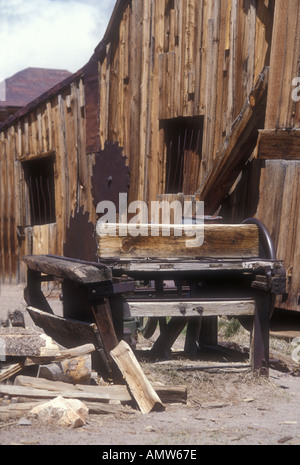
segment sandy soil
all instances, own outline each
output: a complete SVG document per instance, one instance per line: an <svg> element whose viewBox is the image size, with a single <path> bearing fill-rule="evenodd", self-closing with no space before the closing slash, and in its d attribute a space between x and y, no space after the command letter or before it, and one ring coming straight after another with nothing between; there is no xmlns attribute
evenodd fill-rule
<svg viewBox="0 0 300 465"><path fill-rule="evenodd" d="M143 415L137 410L131 408L115 415L89 415L87 425L77 429L60 428L42 425L32 421L30 425L21 425L18 420L0 423L0 444L5 445L17 444L62 445L93 445L112 446L116 445L179 446L218 445L300 445L300 378L271 369L269 379L259 377L251 372L209 373L195 369L187 371L182 370L188 364L204 365L201 357L192 361L178 356L179 352L174 351L173 361L166 364L148 362L146 357L140 357L140 362L146 374L151 381L174 385L184 385L188 387L188 399L186 404L177 404L167 405L164 412ZM25 303L22 297L22 287L2 287L0 297L0 319L5 317L8 310L20 309L25 311ZM227 352L218 354L220 362L232 362ZM31 319L26 316L26 325L32 325Z"/></svg>

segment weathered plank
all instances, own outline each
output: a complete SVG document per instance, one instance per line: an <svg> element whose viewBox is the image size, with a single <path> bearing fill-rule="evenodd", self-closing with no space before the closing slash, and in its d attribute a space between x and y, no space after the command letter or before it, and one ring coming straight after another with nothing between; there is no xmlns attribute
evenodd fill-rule
<svg viewBox="0 0 300 465"><path fill-rule="evenodd" d="M270 58L270 77L266 116L265 129L290 128L300 128L300 102L293 100L292 95L293 87L292 82L295 77L299 76L300 36L300 3L296 0L276 0L275 4L274 21Z"/></svg>
<svg viewBox="0 0 300 465"><path fill-rule="evenodd" d="M100 342L96 334L96 325L62 317L48 313L32 307L27 307L27 311L35 324L43 329L45 333L66 347L71 347L78 346L81 344L90 344L98 346Z"/></svg>
<svg viewBox="0 0 300 465"><path fill-rule="evenodd" d="M158 410L161 411L165 409L164 405L162 404L161 400L148 380L136 358L128 344L124 341L121 341L115 349L111 351L111 355L119 368L125 379L131 392L143 414Z"/></svg>
<svg viewBox="0 0 300 465"><path fill-rule="evenodd" d="M169 301L168 302L157 299L156 301L134 300L136 301L126 300L129 306L132 317L139 317L143 316L148 317L185 317L206 316L214 316L218 315L222 316L245 315L254 315L255 309L255 301L251 300L234 300L224 301L220 300L210 301L190 301L184 300L175 302Z"/></svg>
<svg viewBox="0 0 300 465"><path fill-rule="evenodd" d="M147 224L143 225L138 225L145 235L136 237L132 235L122 236L118 234L119 230L119 225L115 224L104 225L99 221L96 228L98 244L98 254L101 259L116 258L128 259L141 258L230 258L259 257L259 240L257 227L253 225L183 225L151 225ZM156 227L159 235L151 235L151 231ZM132 225L122 225L122 229L126 226L129 232ZM105 230L103 234L103 226L105 226Z"/></svg>
<svg viewBox="0 0 300 465"><path fill-rule="evenodd" d="M17 381L18 384L12 385L0 385L0 392L2 395L17 396L28 398L45 399L54 398L61 395L66 398L70 398L83 400L103 402L107 403L112 400L123 402L131 402L131 397L126 387L126 386L111 385L109 386L83 386L84 390L73 388L71 384L64 383L68 387L59 386L53 390L53 383L50 387L49 380L44 381L44 388L35 387L37 378L31 378L31 382L29 379L22 379ZM55 384L59 382L52 382Z"/></svg>
<svg viewBox="0 0 300 465"><path fill-rule="evenodd" d="M0 404L0 419L1 421L5 421L15 419L17 419L24 416L33 408L38 405L39 401L30 401L32 402L16 403L11 403L8 405L4 406Z"/></svg>
<svg viewBox="0 0 300 465"><path fill-rule="evenodd" d="M2 367L0 364L0 383L13 376L19 372L24 368L24 364L22 363L16 363L12 364L4 364Z"/></svg>
<svg viewBox="0 0 300 465"><path fill-rule="evenodd" d="M300 129L291 130L285 129L263 130L259 132L258 143L257 142L258 148L257 147L259 159L266 160L270 159L273 160L279 159L284 160L300 160Z"/></svg>
<svg viewBox="0 0 300 465"><path fill-rule="evenodd" d="M44 255L38 255L34 256L24 256L23 259L24 263L32 270L53 276L74 281L81 284L97 283L103 281L108 281L112 279L111 270L104 266L94 266L67 260L51 257Z"/></svg>
<svg viewBox="0 0 300 465"><path fill-rule="evenodd" d="M119 401L122 403L129 403L133 400L126 385L111 385L103 386L81 385L74 385L59 381L54 381L41 378L36 378L28 376L20 375L15 380L15 386L25 387L34 390L31 397L33 398L38 390L46 391L54 394L49 396L52 397L56 394L66 396L65 392L77 393L77 398L88 400L89 393L96 395L88 401L93 402L101 402L106 403L110 401ZM152 383L153 388L162 401L167 403L174 402L185 402L187 399L187 387L182 385L174 386L169 385L165 386ZM107 396L101 397L105 392ZM23 397L28 397L27 395Z"/></svg>

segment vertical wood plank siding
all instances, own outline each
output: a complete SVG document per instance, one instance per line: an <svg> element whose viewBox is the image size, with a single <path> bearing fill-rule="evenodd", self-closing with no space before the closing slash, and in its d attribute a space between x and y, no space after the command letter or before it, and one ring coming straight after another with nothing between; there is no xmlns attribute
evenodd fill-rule
<svg viewBox="0 0 300 465"><path fill-rule="evenodd" d="M14 283L25 280L25 271L21 262L22 255L29 253L45 253L62 254L67 224L71 214L78 205L84 205L87 211L94 213L91 193L90 166L93 160L92 156L86 156L85 147L84 85L81 78L73 82L66 88L38 106L6 128L0 134L0 168L1 184L0 217L0 250L1 280L10 283ZM38 160L48 155L54 155L54 169L56 220L54 224L38 225L32 226L30 222L28 190L25 185L23 165L31 159Z"/></svg>
<svg viewBox="0 0 300 465"><path fill-rule="evenodd" d="M102 148L107 139L120 142L128 159L131 171L130 199L152 200L165 191L166 149L161 121L181 117L203 116L204 120L201 164L192 165L197 174L190 179L188 193L195 192L210 168L233 122L242 109L254 83L265 65L269 64L270 33L273 15L273 1L259 1L256 8L252 0L215 0L207 1L185 0L133 0L125 9L118 29L107 45L106 55L99 62L100 111L100 140Z"/></svg>
<svg viewBox="0 0 300 465"><path fill-rule="evenodd" d="M270 153L270 159L263 162L259 190L259 200L257 216L264 221L270 231L276 246L278 258L284 261L288 276L288 296L276 304L281 308L300 311L300 158L298 149L298 159L291 161L283 159L289 154L283 152L282 159L273 159ZM292 130L300 130L300 101L296 102L292 98L292 81L295 77L300 76L300 3L296 0L276 0L276 5L274 19L274 32L272 41L271 68L266 115L265 130L289 129L284 131L286 140L290 139Z"/></svg>
<svg viewBox="0 0 300 465"><path fill-rule="evenodd" d="M166 163L167 153L163 123L178 118L202 117L203 127L202 151L200 157L191 157L189 169L193 176L186 175L183 186L188 194L195 192L211 167L233 122L241 111L251 88L265 65L269 65L274 0L137 0L117 2L118 10L107 33L92 57L98 59L98 77L93 75L91 69L97 70L97 66L90 67L91 75L86 76L99 86L94 99L99 107L94 117L90 111L87 120L85 99L94 112L92 88L85 89L86 83L83 75L77 76L68 86L56 91L6 126L0 132L0 181L2 195L0 201L0 250L1 280L16 282L25 279L20 257L31 252L61 254L68 221L75 207L83 205L90 214L90 222L96 220L91 191L91 173L98 139L102 150L107 139L119 143L130 167L131 176L129 200L154 200L166 191ZM31 227L28 192L25 185L23 164L32 157L42 157L53 153L55 185L56 223Z"/></svg>

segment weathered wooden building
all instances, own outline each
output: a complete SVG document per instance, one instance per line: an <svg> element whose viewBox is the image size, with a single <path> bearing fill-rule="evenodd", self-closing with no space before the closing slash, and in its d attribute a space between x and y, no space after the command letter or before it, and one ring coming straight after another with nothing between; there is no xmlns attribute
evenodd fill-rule
<svg viewBox="0 0 300 465"><path fill-rule="evenodd" d="M278 258L284 259L290 274L290 294L280 306L300 311L299 230L299 147L297 130L300 126L299 103L292 100L292 79L300 74L300 4L296 0L118 0L106 32L87 65L65 81L24 108L0 126L0 178L2 195L0 202L0 259L2 280L13 282L25 279L20 257L27 253L42 253L63 254L70 221L75 211L89 212L89 222L95 224L95 204L127 189L129 168L130 172L128 200L154 200L160 195L181 193L205 200L209 215L221 209L225 222L238 222L249 216L258 216L270 230L277 248Z"/></svg>

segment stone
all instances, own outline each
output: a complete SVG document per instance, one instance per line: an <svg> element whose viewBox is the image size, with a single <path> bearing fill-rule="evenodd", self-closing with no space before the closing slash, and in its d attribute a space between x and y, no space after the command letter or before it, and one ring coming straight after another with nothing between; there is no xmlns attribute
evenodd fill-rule
<svg viewBox="0 0 300 465"><path fill-rule="evenodd" d="M32 424L32 422L28 419L23 417L18 421L18 425L21 426L31 426Z"/></svg>
<svg viewBox="0 0 300 465"><path fill-rule="evenodd" d="M88 414L88 409L84 403L77 399L66 399L61 396L59 396L51 400L39 405L30 410L28 417L32 417L44 423L59 426L64 426L72 428L76 428L85 425Z"/></svg>

